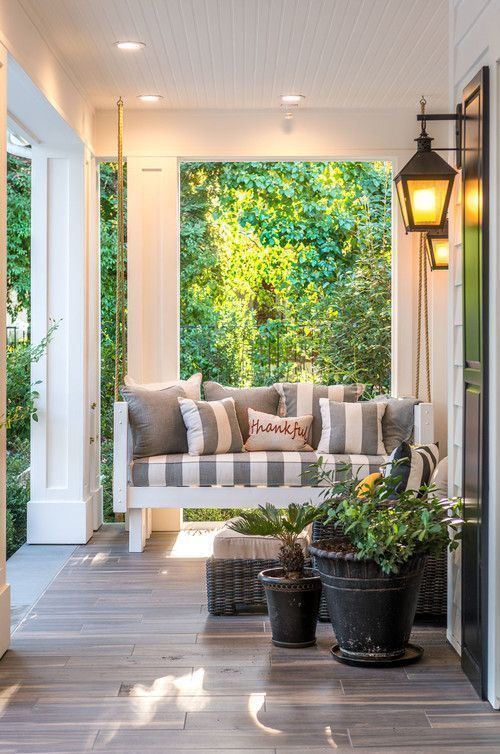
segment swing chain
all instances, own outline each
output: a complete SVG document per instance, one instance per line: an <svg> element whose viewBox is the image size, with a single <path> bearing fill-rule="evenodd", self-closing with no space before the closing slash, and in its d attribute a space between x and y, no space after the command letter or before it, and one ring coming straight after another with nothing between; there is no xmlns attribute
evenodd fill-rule
<svg viewBox="0 0 500 754"><path fill-rule="evenodd" d="M115 374L114 389L115 401L119 401L119 389L123 381L126 370L127 354L126 311L125 276L125 231L124 208L124 176L123 153L123 101L121 96L117 103L117 139L118 143L117 156L117 242L116 265L116 303L115 326Z"/></svg>

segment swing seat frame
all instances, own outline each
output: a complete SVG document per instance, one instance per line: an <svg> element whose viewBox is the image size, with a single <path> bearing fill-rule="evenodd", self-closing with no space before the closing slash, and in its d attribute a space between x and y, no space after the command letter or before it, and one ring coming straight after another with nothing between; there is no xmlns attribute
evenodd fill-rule
<svg viewBox="0 0 500 754"><path fill-rule="evenodd" d="M302 503L306 501L319 502L325 488L308 486L268 486L264 485L250 486L230 485L192 486L134 486L132 472L134 463L132 437L128 416L128 406L126 402L117 401L114 405L114 457L113 480L113 512L126 514L128 520L130 552L142 552L152 529L152 509L173 508L253 508L263 503L268 502L284 508L292 503ZM419 444L428 444L434 441L433 405L429 403L419 403L414 410L414 441Z"/></svg>

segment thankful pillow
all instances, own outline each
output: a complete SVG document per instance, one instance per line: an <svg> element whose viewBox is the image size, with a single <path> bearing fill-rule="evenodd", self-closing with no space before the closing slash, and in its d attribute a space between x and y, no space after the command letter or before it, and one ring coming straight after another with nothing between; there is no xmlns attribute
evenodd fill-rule
<svg viewBox="0 0 500 754"><path fill-rule="evenodd" d="M244 447L248 451L311 451L310 440L313 415L308 415L297 417L281 417L257 411L248 408L248 420L249 436Z"/></svg>

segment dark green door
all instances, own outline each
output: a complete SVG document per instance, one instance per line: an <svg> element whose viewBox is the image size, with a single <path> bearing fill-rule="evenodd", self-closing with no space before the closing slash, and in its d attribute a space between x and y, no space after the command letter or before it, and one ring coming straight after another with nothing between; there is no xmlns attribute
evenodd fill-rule
<svg viewBox="0 0 500 754"><path fill-rule="evenodd" d="M483 68L464 90L462 103L463 127L462 179L464 362L463 471L464 519L462 550L462 666L479 694L485 698L486 690L487 565L487 528L488 514L487 460L488 330L487 302L488 297L488 68Z"/></svg>

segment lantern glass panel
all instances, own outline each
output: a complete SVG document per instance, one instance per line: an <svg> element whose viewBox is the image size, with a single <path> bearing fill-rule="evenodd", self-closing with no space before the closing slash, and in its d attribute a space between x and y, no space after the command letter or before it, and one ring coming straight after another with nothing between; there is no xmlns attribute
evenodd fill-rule
<svg viewBox="0 0 500 754"><path fill-rule="evenodd" d="M449 184L449 180L445 179L438 179L424 180L420 179L414 180L407 180L409 196L413 213L414 226L433 226L440 227L443 222L446 200Z"/></svg>
<svg viewBox="0 0 500 754"><path fill-rule="evenodd" d="M436 268L447 268L449 264L449 240L446 238L441 239L437 238L432 238L431 241L433 252L434 261Z"/></svg>
<svg viewBox="0 0 500 754"><path fill-rule="evenodd" d="M408 214L406 205L406 201L404 193L403 185L402 181L397 181L396 184L399 202L402 214L405 227L409 226Z"/></svg>

